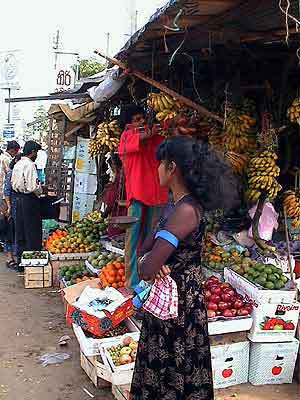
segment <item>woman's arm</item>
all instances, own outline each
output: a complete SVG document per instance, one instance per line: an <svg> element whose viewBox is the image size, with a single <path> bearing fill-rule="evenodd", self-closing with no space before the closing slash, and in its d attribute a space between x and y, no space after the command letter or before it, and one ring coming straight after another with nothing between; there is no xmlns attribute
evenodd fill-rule
<svg viewBox="0 0 300 400"><path fill-rule="evenodd" d="M139 265L139 275L140 279L147 280L154 279L161 269L166 263L169 258L176 249L172 244L161 238L155 239L155 241L151 251L146 256ZM175 236L179 241L183 240L191 234L196 229L199 224L200 218L199 211L193 206L187 203L184 203L177 209L168 221L164 228L166 230Z"/></svg>

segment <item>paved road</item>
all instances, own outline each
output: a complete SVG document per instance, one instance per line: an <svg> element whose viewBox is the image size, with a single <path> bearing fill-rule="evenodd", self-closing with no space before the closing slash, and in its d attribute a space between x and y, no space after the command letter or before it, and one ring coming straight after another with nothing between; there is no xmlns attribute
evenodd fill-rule
<svg viewBox="0 0 300 400"><path fill-rule="evenodd" d="M71 331L65 325L63 306L59 295L48 290L24 289L22 277L5 268L2 255L0 257L0 400L85 400L90 398L81 388L85 388L95 395L95 400L111 400L112 396L109 391L97 391L80 367L78 344ZM216 400L295 400L300 398L297 385L290 385L255 387L248 385L241 385L236 388L232 388L216 393ZM46 352L63 351L56 346L59 338L66 333L73 338L65 350L73 357L59 366L49 366L44 368L38 364L38 358Z"/></svg>

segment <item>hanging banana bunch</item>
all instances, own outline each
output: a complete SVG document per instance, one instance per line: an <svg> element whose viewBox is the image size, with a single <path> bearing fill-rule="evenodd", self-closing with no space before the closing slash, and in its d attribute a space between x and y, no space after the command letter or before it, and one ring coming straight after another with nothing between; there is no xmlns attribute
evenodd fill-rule
<svg viewBox="0 0 300 400"><path fill-rule="evenodd" d="M284 195L283 205L285 209L287 217L292 218L293 218L292 225L294 228L298 228L300 224L300 194L299 190L289 190L285 192L284 191L283 197Z"/></svg>
<svg viewBox="0 0 300 400"><path fill-rule="evenodd" d="M114 120L110 123L106 122L99 124L96 135L94 139L90 140L89 147L89 153L92 158L94 158L101 153L106 149L109 151L115 151L119 144L119 138L121 134L121 131L118 124L118 120Z"/></svg>
<svg viewBox="0 0 300 400"><path fill-rule="evenodd" d="M276 177L278 177L280 173L280 168L276 165L276 161L278 158L275 152L266 150L255 155L254 157L250 159L248 169L248 190L246 193L247 198L249 202L254 203L258 201L263 192L267 193L269 200L271 201L275 199L278 193L278 192L282 190L282 186L277 182Z"/></svg>
<svg viewBox="0 0 300 400"><path fill-rule="evenodd" d="M250 141L248 136L251 132L251 130L256 124L256 119L251 117L249 114L241 113L240 111L232 109L229 113L226 120L225 133L226 133L225 142L226 148L230 151L232 151L240 154L248 151L250 146Z"/></svg>
<svg viewBox="0 0 300 400"><path fill-rule="evenodd" d="M245 172L246 168L247 168L248 158L246 155L236 153L231 151L228 151L224 153L224 156L225 160L229 162L233 170L237 173L241 175Z"/></svg>
<svg viewBox="0 0 300 400"><path fill-rule="evenodd" d="M289 118L292 123L298 123L300 126L300 98L299 100L298 98L293 100L292 105L288 108L287 113L288 118Z"/></svg>
<svg viewBox="0 0 300 400"><path fill-rule="evenodd" d="M159 121L164 121L175 118L182 107L181 103L170 96L166 94L162 93L150 93L148 96L147 103L148 107L152 108L156 113L156 119Z"/></svg>

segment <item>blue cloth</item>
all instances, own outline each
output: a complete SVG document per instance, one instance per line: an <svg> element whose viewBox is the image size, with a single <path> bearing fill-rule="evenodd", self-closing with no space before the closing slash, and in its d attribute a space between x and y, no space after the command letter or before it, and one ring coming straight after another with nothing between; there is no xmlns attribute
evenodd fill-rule
<svg viewBox="0 0 300 400"><path fill-rule="evenodd" d="M155 236L155 239L159 238L163 239L167 241L176 248L178 247L179 241L175 235L170 232L166 230L161 230L157 232Z"/></svg>
<svg viewBox="0 0 300 400"><path fill-rule="evenodd" d="M37 169L38 179L39 180L41 184L45 184L45 173L43 169Z"/></svg>

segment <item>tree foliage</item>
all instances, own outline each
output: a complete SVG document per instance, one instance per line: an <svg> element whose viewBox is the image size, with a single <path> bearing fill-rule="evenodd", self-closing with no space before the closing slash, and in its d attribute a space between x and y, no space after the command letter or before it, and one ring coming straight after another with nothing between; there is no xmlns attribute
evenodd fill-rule
<svg viewBox="0 0 300 400"><path fill-rule="evenodd" d="M99 63L96 59L92 57L92 58L80 60L79 67L79 79L89 77L103 71L105 69L105 65L101 63ZM78 66L78 65L73 65L72 68L76 73Z"/></svg>
<svg viewBox="0 0 300 400"><path fill-rule="evenodd" d="M34 124L32 124L28 127L27 128L25 134L26 140L35 140L42 144L43 146L47 145L48 141L49 127L49 122L47 110L45 106L43 105L39 105L36 109L33 115L33 120Z"/></svg>

